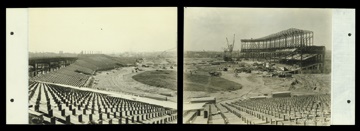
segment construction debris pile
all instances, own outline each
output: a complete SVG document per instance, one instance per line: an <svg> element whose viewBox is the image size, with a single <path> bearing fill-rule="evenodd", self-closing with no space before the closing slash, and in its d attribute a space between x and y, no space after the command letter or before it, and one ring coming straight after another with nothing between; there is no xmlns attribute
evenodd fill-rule
<svg viewBox="0 0 360 131"><path fill-rule="evenodd" d="M297 66L285 66L277 65L273 63L265 62L255 62L251 64L243 62L239 62L241 63L233 64L229 65L220 67L221 70L224 71L228 71L232 70L235 74L235 76L239 76L236 74L241 73L248 73L259 74L259 76L266 77L274 77L285 78L292 77L293 71L299 69L295 67Z"/></svg>

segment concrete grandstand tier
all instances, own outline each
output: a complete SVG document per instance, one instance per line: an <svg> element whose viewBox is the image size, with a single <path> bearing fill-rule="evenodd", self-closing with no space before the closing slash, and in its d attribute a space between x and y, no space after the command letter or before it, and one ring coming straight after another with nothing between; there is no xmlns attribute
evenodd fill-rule
<svg viewBox="0 0 360 131"><path fill-rule="evenodd" d="M113 69L129 64L133 65L137 59L133 58L128 58L125 62L117 60L118 58L114 58L106 55L100 54L94 54L90 55L81 55L77 58L68 58L69 60L64 58L34 59L30 59L30 65L34 68L28 72L34 75L29 75L31 80L35 80L62 84L76 86L88 86L90 80L92 80L90 76L94 74L97 71L108 70ZM53 66L54 70L50 69L54 63L60 65L58 66L54 67Z"/></svg>
<svg viewBox="0 0 360 131"><path fill-rule="evenodd" d="M56 85L37 82L32 82L29 87L31 90L29 97L29 103L32 107L29 109L44 115L44 121L53 124L87 124L91 123L104 124L134 124L155 123L162 124L176 121L177 117L177 113L176 109L169 108L158 105L151 104L139 101L135 101L128 99L120 98L97 92Z"/></svg>
<svg viewBox="0 0 360 131"><path fill-rule="evenodd" d="M229 103L220 103L219 109L224 115L229 124L253 124L276 125L308 125L312 126L317 125L330 125L330 100L330 95L319 95L313 95L293 97L276 98L260 99L252 99L241 101L237 101ZM238 117L238 118L234 118L233 114ZM233 115L227 114L228 112L232 113ZM241 121L238 119L239 117Z"/></svg>

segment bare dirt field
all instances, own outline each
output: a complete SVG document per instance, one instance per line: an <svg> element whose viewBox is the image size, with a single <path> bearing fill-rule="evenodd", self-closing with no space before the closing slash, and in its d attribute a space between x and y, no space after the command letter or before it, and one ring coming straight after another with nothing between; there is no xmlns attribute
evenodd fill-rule
<svg viewBox="0 0 360 131"><path fill-rule="evenodd" d="M145 84L162 88L171 89L175 91L177 90L177 75L175 71L171 70L157 70L153 71L148 71L142 72L133 76L132 78L144 84Z"/></svg>
<svg viewBox="0 0 360 131"><path fill-rule="evenodd" d="M272 92L281 91L291 91L293 95L321 94L330 94L331 90L331 79L330 74L295 74L290 77L281 78L277 77L264 77L261 72L244 73L244 72L238 74L237 78L234 74L234 68L240 64L223 64L219 65L201 64L197 64L195 63L201 61L205 59L187 58L188 63L194 62L195 64L189 64L185 63L184 70L185 70L184 87L184 103L191 97L211 96L216 98L218 102L235 99L247 98L252 96L267 95ZM217 81L216 88L200 78L207 78L207 77L218 80L221 79L224 83ZM212 71L221 71L221 76L216 78L207 74L207 71ZM231 90L228 89L229 83L234 83L242 86L238 88ZM189 77L188 75L190 71L197 71L197 77ZM255 62L249 61L241 61L249 66ZM220 70L223 67L229 67L227 71Z"/></svg>
<svg viewBox="0 0 360 131"><path fill-rule="evenodd" d="M134 72L134 67L122 67L124 68L120 68L108 71L104 71L99 73L95 76L94 75L95 81L93 88L112 90L133 94L141 96L158 97L162 98L167 97L168 100L173 101L177 101L177 97L176 92L177 87L173 88L160 88L156 86L149 85L135 80L133 76L148 72L152 72L156 71L156 69L150 68L143 68L143 71ZM165 93L167 94L171 93L172 95L171 97L167 96L160 95L161 93ZM155 77L148 77L148 79L157 78ZM172 70L173 73L177 70ZM165 72L170 72L168 71L162 71Z"/></svg>

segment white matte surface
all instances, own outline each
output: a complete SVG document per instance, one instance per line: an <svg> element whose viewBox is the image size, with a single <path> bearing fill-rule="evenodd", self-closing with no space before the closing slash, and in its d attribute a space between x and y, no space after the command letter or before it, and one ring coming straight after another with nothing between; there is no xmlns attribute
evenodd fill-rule
<svg viewBox="0 0 360 131"><path fill-rule="evenodd" d="M6 9L6 124L28 124L28 42L28 9L23 9L18 8L14 9ZM10 32L14 32L14 35L10 35ZM10 99L14 99L14 101L10 103Z"/></svg>
<svg viewBox="0 0 360 131"><path fill-rule="evenodd" d="M331 121L332 125L355 125L355 34L355 9L333 9L332 26L333 39L332 62L332 104ZM348 99L352 102L347 103ZM347 35L351 32L351 36Z"/></svg>

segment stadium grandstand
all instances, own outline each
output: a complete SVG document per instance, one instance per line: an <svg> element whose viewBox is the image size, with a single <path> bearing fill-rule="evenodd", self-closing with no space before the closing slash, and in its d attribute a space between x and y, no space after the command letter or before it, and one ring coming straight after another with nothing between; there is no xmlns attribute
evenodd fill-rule
<svg viewBox="0 0 360 131"><path fill-rule="evenodd" d="M96 71L108 70L129 65L134 65L137 59L130 60L130 59L124 62L120 62L124 59L122 58L114 58L101 54L91 54L87 55L81 55L75 60L71 57L72 61L68 60L60 60L52 58L50 60L37 62L35 60L30 59L30 61L34 61L36 62L30 62L31 64L32 70L29 71L29 74L33 74L30 76L30 80L37 81L41 81L45 82L56 83L75 86L81 87L89 85L85 85L87 82ZM53 66L53 63L60 64L56 66ZM60 61L58 62L52 62L54 61ZM47 58L42 58L45 59Z"/></svg>
<svg viewBox="0 0 360 131"><path fill-rule="evenodd" d="M314 33L313 31L291 28L267 36L255 39L242 39L241 42L240 58L251 60L266 60L264 61L279 63L294 66L292 65L297 65L300 69L296 71L291 71L291 73L303 73L307 72L312 73L324 73L325 51L325 46L318 46L314 45Z"/></svg>
<svg viewBox="0 0 360 131"><path fill-rule="evenodd" d="M129 94L121 94L106 90L99 90L91 88L93 81L93 76L98 72L116 69L128 66L136 65L137 58L133 57L131 58L121 57L123 58L109 56L102 54L81 54L76 57L55 57L29 58L29 110L30 114L29 123L36 124L158 124L177 123L177 109L169 104L164 104L158 101L146 98L142 98Z"/></svg>
<svg viewBox="0 0 360 131"><path fill-rule="evenodd" d="M331 115L330 94L322 94L320 95L305 95L293 97L268 98L260 99L253 99L237 100L230 102L221 102L214 104L209 104L203 103L200 108L184 110L183 116L183 122L187 124L236 124L259 125L281 125L314 126L330 126L330 113Z"/></svg>
<svg viewBox="0 0 360 131"><path fill-rule="evenodd" d="M331 87L330 74L325 71L325 46L317 46L314 42L314 31L291 28L260 38L241 39L241 49L238 54L228 50L233 48L228 44L229 48L224 51L224 61L218 62L219 58L216 53L206 52L189 52L188 57L185 61L185 74L188 73L184 82L188 97L184 104L183 119L183 123L190 124L235 124L258 125L286 125L309 126L330 126L331 105L330 92ZM219 81L213 82L218 78L223 78L220 80L229 80L239 85L223 86L231 83L228 81ZM209 95L209 97L195 98L204 95ZM210 85L213 83L222 83L216 86ZM233 87L242 87L237 90ZM196 74L196 77L190 77ZM231 57L232 59L225 60Z"/></svg>
<svg viewBox="0 0 360 131"><path fill-rule="evenodd" d="M177 111L173 109L143 102L120 98L96 92L61 86L31 81L29 87L29 100L30 110L40 113L43 121L41 124L163 124L176 121L177 117ZM39 116L30 118L30 123L40 124L33 121L39 120Z"/></svg>

